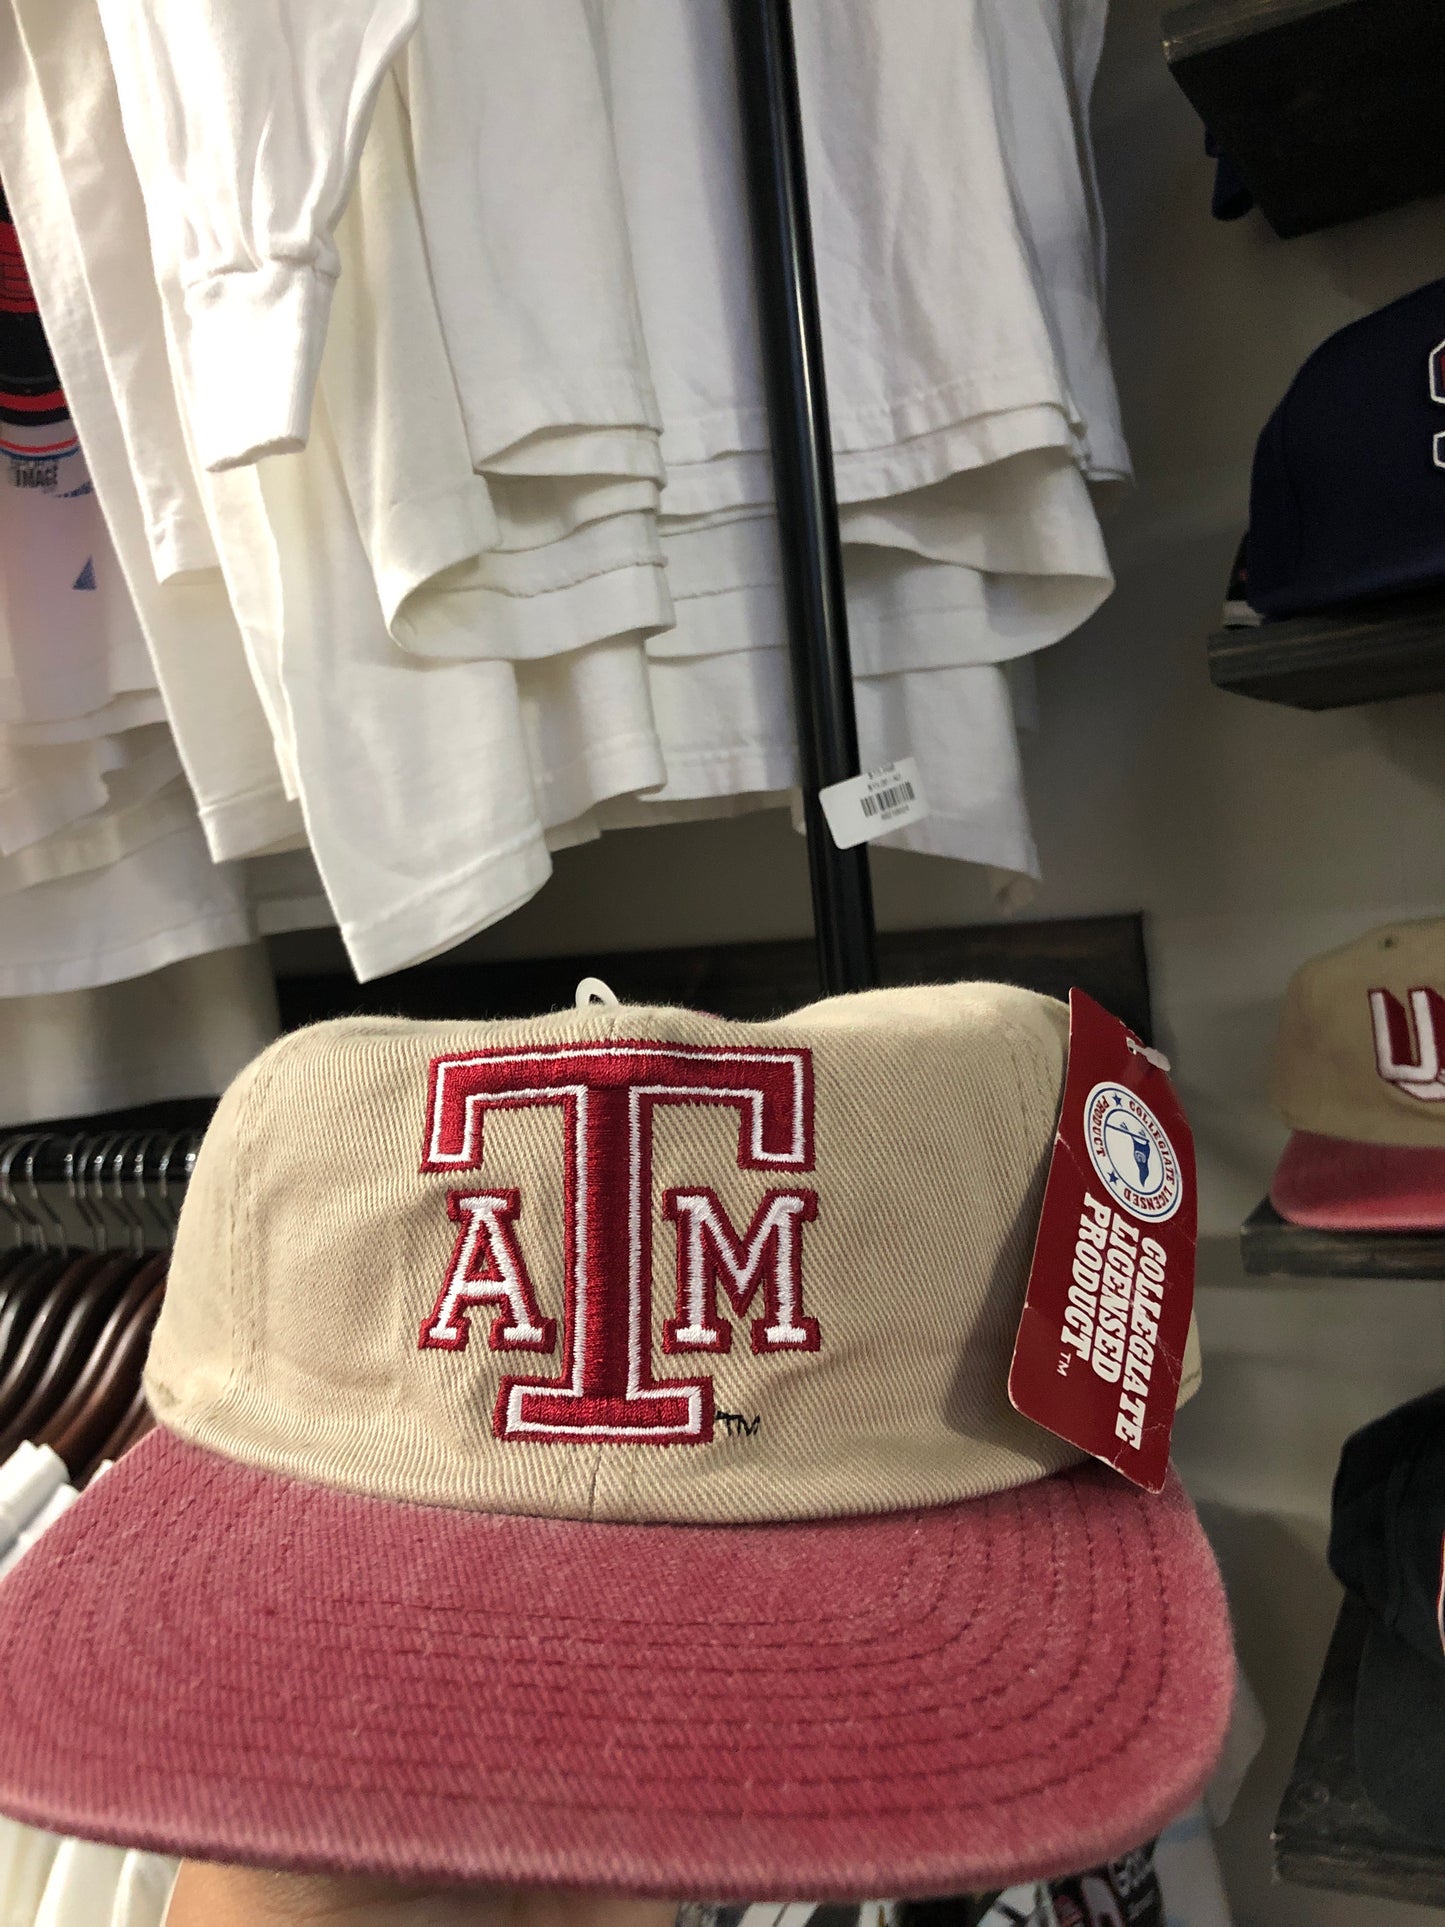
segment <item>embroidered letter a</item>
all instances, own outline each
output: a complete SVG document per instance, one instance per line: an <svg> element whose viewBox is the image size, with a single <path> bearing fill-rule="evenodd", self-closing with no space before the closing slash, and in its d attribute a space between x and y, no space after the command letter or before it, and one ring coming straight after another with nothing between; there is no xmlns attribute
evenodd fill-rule
<svg viewBox="0 0 1445 1927"><path fill-rule="evenodd" d="M466 1348L470 1332L469 1310L475 1305L494 1304L497 1308L488 1339L492 1350L553 1351L556 1334L555 1320L542 1317L512 1226L521 1208L517 1189L469 1193L451 1190L447 1198L448 1215L460 1228L440 1296L420 1332L420 1347L460 1351Z"/></svg>

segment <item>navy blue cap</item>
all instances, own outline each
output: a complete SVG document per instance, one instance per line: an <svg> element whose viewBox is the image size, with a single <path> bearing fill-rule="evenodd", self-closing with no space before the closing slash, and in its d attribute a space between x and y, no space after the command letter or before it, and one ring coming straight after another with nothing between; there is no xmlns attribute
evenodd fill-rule
<svg viewBox="0 0 1445 1927"><path fill-rule="evenodd" d="M1206 131L1205 151L1217 164L1210 210L1214 218L1221 221L1234 221L1250 213L1256 207L1253 195L1233 160L1221 149L1212 133Z"/></svg>
<svg viewBox="0 0 1445 1927"><path fill-rule="evenodd" d="M1415 591L1445 582L1445 284L1432 283L1331 335L1306 361L1259 438L1253 470L1249 542L1249 600L1254 608L1272 619Z"/></svg>
<svg viewBox="0 0 1445 1927"><path fill-rule="evenodd" d="M1366 1606L1370 1619L1357 1682L1354 1744L1360 1778L1373 1803L1417 1841L1445 1848L1445 1389L1409 1402L1356 1432L1344 1446L1333 1490L1329 1562L1337 1578Z"/></svg>

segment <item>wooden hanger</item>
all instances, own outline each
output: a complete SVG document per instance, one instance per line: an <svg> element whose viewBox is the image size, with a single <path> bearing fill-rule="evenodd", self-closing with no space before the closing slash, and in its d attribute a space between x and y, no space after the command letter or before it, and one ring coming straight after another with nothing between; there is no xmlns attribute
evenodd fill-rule
<svg viewBox="0 0 1445 1927"><path fill-rule="evenodd" d="M153 1430L156 1422L146 1399L143 1385L138 1385L130 1406L114 1433L96 1453L93 1459L72 1477L77 1487L83 1487L94 1477L100 1465L107 1461L117 1461Z"/></svg>
<svg viewBox="0 0 1445 1927"><path fill-rule="evenodd" d="M137 1261L133 1254L120 1257L95 1256L82 1259L67 1269L37 1311L0 1386L0 1463L21 1443L33 1438L62 1398L85 1361L118 1297L135 1273Z"/></svg>
<svg viewBox="0 0 1445 1927"><path fill-rule="evenodd" d="M33 1336L42 1316L47 1320L44 1343L53 1345L63 1325L65 1315L81 1287L111 1261L99 1253L71 1254L54 1269L36 1279L38 1296L0 1376L0 1427L5 1423L6 1414L17 1410L43 1363L39 1337Z"/></svg>
<svg viewBox="0 0 1445 1927"><path fill-rule="evenodd" d="M109 1440L134 1399L164 1289L168 1259L161 1256L143 1265L121 1296L80 1373L56 1411L43 1426L37 1442L51 1446L75 1474L86 1467Z"/></svg>
<svg viewBox="0 0 1445 1927"><path fill-rule="evenodd" d="M0 1256L0 1293L6 1293L25 1278L45 1266L54 1262L60 1253L28 1246L11 1249Z"/></svg>
<svg viewBox="0 0 1445 1927"><path fill-rule="evenodd" d="M9 1284L0 1297L0 1379L8 1368L33 1317L72 1258L50 1254L47 1263L26 1270L21 1278Z"/></svg>
<svg viewBox="0 0 1445 1927"><path fill-rule="evenodd" d="M148 1284L144 1277L148 1264L132 1255L121 1261L121 1275L117 1281L100 1274L95 1282L100 1288L95 1302L82 1318L77 1308L58 1341L52 1358L46 1362L13 1425L24 1426L23 1437L41 1443L55 1415L72 1400L78 1383L103 1369L104 1360L128 1323ZM82 1288L82 1298L91 1288Z"/></svg>
<svg viewBox="0 0 1445 1927"><path fill-rule="evenodd" d="M37 1279L47 1275L58 1276L60 1270L83 1254L68 1245L61 1243L47 1246L29 1246L8 1251L0 1261L0 1309L9 1299L10 1295Z"/></svg>

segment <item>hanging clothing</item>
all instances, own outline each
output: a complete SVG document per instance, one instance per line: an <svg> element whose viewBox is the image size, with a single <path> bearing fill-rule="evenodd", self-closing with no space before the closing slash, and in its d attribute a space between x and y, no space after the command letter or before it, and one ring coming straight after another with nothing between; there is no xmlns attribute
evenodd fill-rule
<svg viewBox="0 0 1445 1927"><path fill-rule="evenodd" d="M90 474L110 528L145 690L97 688L107 728L89 760L70 743L0 745L0 813L35 850L0 845L0 901L137 861L182 827L183 790L119 803L110 776L124 700L162 705L210 853L219 863L307 847L359 977L377 976L440 953L510 913L546 884L553 852L612 829L779 805L798 785L783 590L732 47L725 0L347 0L289 6L284 36L267 10L163 0L5 0L7 128L0 151ZM1103 236L1086 123L1105 0L797 0L795 23L863 763L916 758L930 810L888 845L985 865L1010 897L1037 872L1013 707L1031 656L1077 628L1113 586L1090 490L1129 472L1102 323Z"/></svg>

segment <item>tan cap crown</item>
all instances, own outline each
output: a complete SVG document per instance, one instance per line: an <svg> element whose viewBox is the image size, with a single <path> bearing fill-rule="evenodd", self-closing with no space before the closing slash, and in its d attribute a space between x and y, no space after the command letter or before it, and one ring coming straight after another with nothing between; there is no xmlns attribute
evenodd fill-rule
<svg viewBox="0 0 1445 1927"><path fill-rule="evenodd" d="M1430 920L1387 925L1305 964L1288 983L1282 1010L1270 1090L1276 1110L1294 1129L1365 1143L1405 1146L1445 1146L1445 921Z"/></svg>
<svg viewBox="0 0 1445 1927"><path fill-rule="evenodd" d="M190 1186L146 1384L162 1422L194 1442L259 1466L377 1497L497 1511L608 1519L737 1522L905 1508L980 1496L1078 1461L1078 1451L1014 1413L1005 1390L1063 1080L1068 1012L1054 1001L1006 986L889 990L822 1002L774 1023L734 1024L672 1008L593 1008L498 1024L351 1019L288 1035L245 1070L221 1101Z"/></svg>

